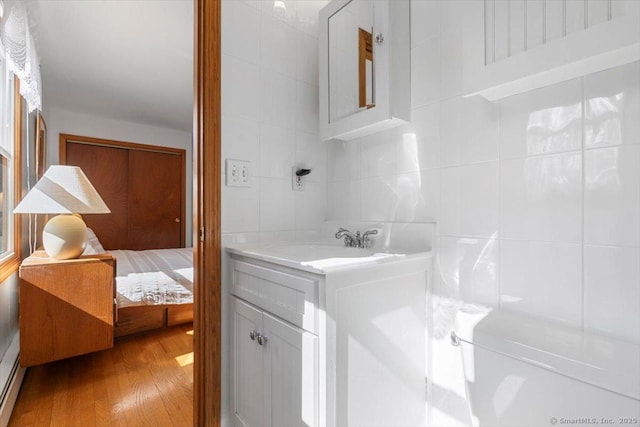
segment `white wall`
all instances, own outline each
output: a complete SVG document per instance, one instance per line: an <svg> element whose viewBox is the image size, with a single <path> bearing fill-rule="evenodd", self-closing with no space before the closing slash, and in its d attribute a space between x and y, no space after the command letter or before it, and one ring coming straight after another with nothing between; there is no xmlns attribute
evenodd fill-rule
<svg viewBox="0 0 640 427"><path fill-rule="evenodd" d="M324 0L246 0L223 0L222 5L222 160L229 158L249 161L252 169L251 187L247 188L222 186L222 228L225 244L234 241L285 240L314 234L326 218L326 168L327 146L318 139L318 67L317 12L328 2ZM228 370L230 343L228 333L229 282L226 273L226 259L223 255L223 348L227 350L222 357L223 380L222 395L223 423L228 422L229 398L229 374ZM312 173L306 177L306 192L293 192L291 173L294 166L312 168Z"/></svg>
<svg viewBox="0 0 640 427"><path fill-rule="evenodd" d="M640 338L640 167L640 65L635 63L491 103L481 98L462 98L462 59L464 31L459 18L466 1L412 1L412 120L409 125L347 143L332 142L329 149L328 192L329 218L356 220L438 221L440 274L434 290L434 324L431 351L430 421L435 425L465 425L469 424L459 350L449 345L449 332L461 303L475 303L555 320L638 343Z"/></svg>
<svg viewBox="0 0 640 427"><path fill-rule="evenodd" d="M59 158L59 134L61 133L138 143L185 149L186 153L186 220L185 229L187 246L191 246L192 236L192 187L193 181L192 176L192 137L190 133L178 130L151 126L141 124L110 119L82 113L68 111L51 106L45 105L44 115L47 126L47 165L58 164Z"/></svg>

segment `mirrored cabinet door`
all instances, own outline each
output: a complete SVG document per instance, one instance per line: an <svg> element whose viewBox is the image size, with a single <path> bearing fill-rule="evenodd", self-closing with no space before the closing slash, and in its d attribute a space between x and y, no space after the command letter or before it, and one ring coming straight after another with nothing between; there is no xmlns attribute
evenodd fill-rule
<svg viewBox="0 0 640 427"><path fill-rule="evenodd" d="M323 140L335 139L348 140L363 136L405 123L410 119L410 57L409 0L333 0L320 13L320 60L320 132Z"/></svg>

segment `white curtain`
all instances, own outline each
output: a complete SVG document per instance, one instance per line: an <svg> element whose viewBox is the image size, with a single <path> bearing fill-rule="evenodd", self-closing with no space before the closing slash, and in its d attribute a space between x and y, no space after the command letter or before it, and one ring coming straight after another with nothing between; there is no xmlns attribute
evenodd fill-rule
<svg viewBox="0 0 640 427"><path fill-rule="evenodd" d="M5 58L7 66L20 80L20 92L26 101L29 113L36 109L41 110L42 104L42 89L40 71L37 52L33 37L29 28L27 12L24 0L4 0L0 8L3 17L0 23L0 54Z"/></svg>

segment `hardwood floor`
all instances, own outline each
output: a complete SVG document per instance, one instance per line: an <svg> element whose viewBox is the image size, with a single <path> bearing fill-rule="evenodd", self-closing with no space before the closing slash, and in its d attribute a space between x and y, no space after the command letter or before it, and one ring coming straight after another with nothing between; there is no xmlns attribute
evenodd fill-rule
<svg viewBox="0 0 640 427"><path fill-rule="evenodd" d="M193 425L193 329L191 325L183 325L117 340L112 349L34 367L28 370L8 427L39 426L168 426L185 427Z"/></svg>

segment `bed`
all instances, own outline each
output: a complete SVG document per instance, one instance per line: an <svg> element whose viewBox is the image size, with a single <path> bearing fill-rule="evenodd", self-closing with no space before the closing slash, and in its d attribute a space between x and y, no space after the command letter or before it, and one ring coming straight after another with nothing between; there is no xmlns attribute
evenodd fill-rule
<svg viewBox="0 0 640 427"><path fill-rule="evenodd" d="M105 251L94 233L89 228L86 254L108 252L116 258L116 291L117 313L115 332L116 337L187 323L193 321L193 267L192 248L158 249L137 251L129 250L119 250Z"/></svg>

